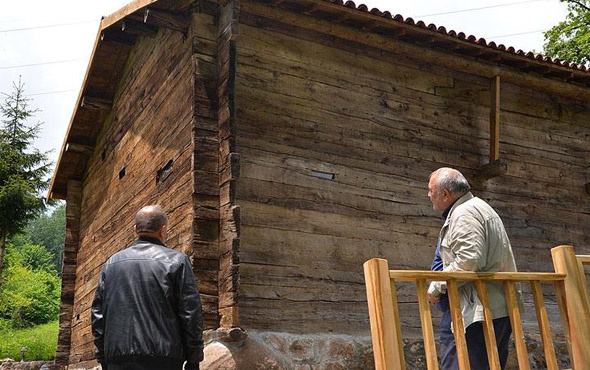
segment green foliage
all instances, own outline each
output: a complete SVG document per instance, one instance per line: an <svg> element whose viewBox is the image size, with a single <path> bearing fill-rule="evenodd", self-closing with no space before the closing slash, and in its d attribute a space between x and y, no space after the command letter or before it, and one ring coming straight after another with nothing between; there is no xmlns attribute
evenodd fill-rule
<svg viewBox="0 0 590 370"><path fill-rule="evenodd" d="M17 247L15 246L11 247L7 259L10 260L10 264L14 265L17 264L25 268L32 270L39 270L47 272L53 275L57 275L57 272L53 263L53 256L45 247L38 245L29 243L25 243Z"/></svg>
<svg viewBox="0 0 590 370"><path fill-rule="evenodd" d="M0 318L9 322L3 324L16 328L21 328L49 322L58 318L61 281L56 275L51 259L51 255L43 247L29 244L17 248L9 244L7 249L6 262L6 267L3 273L4 285L2 298L0 302Z"/></svg>
<svg viewBox="0 0 590 370"><path fill-rule="evenodd" d="M18 248L32 244L42 246L50 253L51 262L55 270L60 274L62 266L62 257L65 234L65 204L60 204L49 213L44 213L30 222L21 234L13 235L10 239L11 244ZM41 263L40 260L37 264Z"/></svg>
<svg viewBox="0 0 590 370"><path fill-rule="evenodd" d="M3 262L7 237L20 232L29 222L43 212L46 206L41 193L49 184L48 176L50 163L46 154L30 146L38 136L40 128L40 123L27 127L27 122L37 111L28 108L29 99L24 97L24 84L19 80L19 84L13 84L14 90L11 94L2 93L4 101L0 102L0 114L2 118L2 126L0 130L0 295L1 291Z"/></svg>
<svg viewBox="0 0 590 370"><path fill-rule="evenodd" d="M545 40L544 51L546 55L564 60L581 64L590 64L590 0L560 0L568 2L568 14L565 20L544 33Z"/></svg>
<svg viewBox="0 0 590 370"><path fill-rule="evenodd" d="M54 358L56 350L59 327L58 321L53 321L47 324L37 326L32 328L22 329L10 329L2 326L2 320L0 320L0 358L10 358L16 360L20 360L20 350L22 346L27 347L26 360L49 360Z"/></svg>

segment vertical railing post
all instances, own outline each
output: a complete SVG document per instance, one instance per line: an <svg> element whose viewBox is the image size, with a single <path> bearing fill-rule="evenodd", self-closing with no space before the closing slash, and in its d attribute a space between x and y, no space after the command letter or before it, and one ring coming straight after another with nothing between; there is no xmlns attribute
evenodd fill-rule
<svg viewBox="0 0 590 370"><path fill-rule="evenodd" d="M428 301L427 291L428 287L425 279L417 279L417 293L419 305L420 315L423 337L427 366L427 370L439 370L435 339L429 300Z"/></svg>
<svg viewBox="0 0 590 370"><path fill-rule="evenodd" d="M569 331L571 338L572 353L570 355L574 369L586 369L590 363L590 301L588 295L583 267L576 257L572 246L562 245L551 249L555 272L567 275L564 282L565 288L565 299L567 308L569 323Z"/></svg>
<svg viewBox="0 0 590 370"><path fill-rule="evenodd" d="M465 336L465 332L461 307L457 280L451 279L447 281L447 291L451 314L456 347L458 364L460 370L467 370L471 369L469 360L467 344Z"/></svg>
<svg viewBox="0 0 590 370"><path fill-rule="evenodd" d="M392 291L387 260L374 258L364 263L364 271L367 294L372 339L376 370L405 370L405 363L403 351L403 345L401 341L401 329L399 323L399 317L396 318L394 312L394 304L397 309L397 301L396 292Z"/></svg>
<svg viewBox="0 0 590 370"><path fill-rule="evenodd" d="M517 354L518 365L520 370L529 370L530 366L525 342L521 316L519 309L519 297L516 292L516 288L513 281L504 281L504 289L509 316L513 333L513 336Z"/></svg>

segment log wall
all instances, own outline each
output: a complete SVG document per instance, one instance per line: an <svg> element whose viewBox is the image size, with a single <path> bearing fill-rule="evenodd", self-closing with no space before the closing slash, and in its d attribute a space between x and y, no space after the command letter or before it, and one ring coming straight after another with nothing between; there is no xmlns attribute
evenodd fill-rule
<svg viewBox="0 0 590 370"><path fill-rule="evenodd" d="M194 100L193 125L192 131L194 146L193 158L194 208L193 243L195 254L193 268L198 280L202 303L205 309L204 320L205 328L215 328L218 324L218 291L219 249L218 245L220 217L219 207L220 205L218 177L218 151L219 147L217 113L217 29L215 13L215 7L211 7L208 12L197 12L192 15L193 68Z"/></svg>
<svg viewBox="0 0 590 370"><path fill-rule="evenodd" d="M243 328L307 333L314 332L368 333L369 328L362 263L372 257L388 258L392 269L429 269L433 257L438 233L443 221L430 205L427 196L427 175L440 166L458 167L472 181L479 168L489 160L490 79L420 61L420 55L395 55L397 41L392 40L387 51L307 31L303 14L299 24L281 22L270 7L263 16L242 11L238 45L236 87L237 127L237 150L241 157L241 174L237 184L236 202L241 208L240 283L240 318ZM503 218L513 245L520 271L553 271L549 249L558 244L574 244L580 254L590 252L590 197L583 188L590 179L590 103L579 102L508 84L502 84L500 156L508 162L508 173L484 182L471 181L476 195L490 202ZM415 295L403 288L399 300L404 315L402 323L405 332L416 332L419 322Z"/></svg>
<svg viewBox="0 0 590 370"><path fill-rule="evenodd" d="M193 179L191 172L193 149L191 134L193 126L193 67L191 41L180 32L161 29L155 37L140 39L129 57L124 75L119 84L114 106L100 134L93 157L89 162L83 184L80 223L80 245L77 256L76 287L72 327L70 366L83 366L94 358L94 347L90 325L90 308L100 271L104 262L113 254L123 249L135 240L133 229L135 212L145 205L159 203L166 209L169 219L167 245L190 256L193 254Z"/></svg>

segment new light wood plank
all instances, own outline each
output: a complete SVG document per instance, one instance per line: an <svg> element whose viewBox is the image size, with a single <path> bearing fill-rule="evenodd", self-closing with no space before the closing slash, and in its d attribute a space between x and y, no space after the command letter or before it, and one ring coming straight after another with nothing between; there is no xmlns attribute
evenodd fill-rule
<svg viewBox="0 0 590 370"><path fill-rule="evenodd" d="M371 259L363 264L367 292L367 296L375 362L375 369L382 370L405 369L405 365L403 349L403 345L401 341L401 334L399 326L396 322L396 316L400 316L394 314L394 308L397 304L396 296L392 294L391 283L388 274L388 264L386 259Z"/></svg>
<svg viewBox="0 0 590 370"><path fill-rule="evenodd" d="M417 293L418 297L422 330L427 364L427 369L432 370L439 369L436 348L433 325L432 324L432 319L429 301L428 302L427 291L428 287L424 278L417 281Z"/></svg>
<svg viewBox="0 0 590 370"><path fill-rule="evenodd" d="M523 332L521 315L519 310L518 299L515 287L514 282L510 281L504 281L504 288L507 306L511 323L515 345L517 353L518 364L520 370L529 370L530 368L526 346L524 339L524 332Z"/></svg>
<svg viewBox="0 0 590 370"><path fill-rule="evenodd" d="M544 298L542 293L540 281L534 281L530 283L536 311L538 323L542 338L547 366L549 370L558 369L556 356L551 334L549 321L546 307L545 306Z"/></svg>
<svg viewBox="0 0 590 370"><path fill-rule="evenodd" d="M571 336L572 348L572 354L571 358L574 368L579 369L587 368L590 363L590 305L586 283L586 279L582 264L576 257L573 246L563 245L551 249L554 266L557 273L566 273L567 276L564 282L566 303L567 307L569 323L569 331Z"/></svg>
<svg viewBox="0 0 590 370"><path fill-rule="evenodd" d="M451 313L455 339L459 369L464 370L469 370L470 366L464 326L457 281L453 279L447 280L447 290L449 298L450 309Z"/></svg>
<svg viewBox="0 0 590 370"><path fill-rule="evenodd" d="M565 287L565 281L557 281L553 283L554 287L556 300L558 304L560 315L562 322L562 327L563 329L569 356L573 358L572 346L571 339L570 329L570 325L567 307Z"/></svg>
<svg viewBox="0 0 590 370"><path fill-rule="evenodd" d="M477 280L475 283L479 298L483 305L484 309L484 334L488 359L491 369L496 369L500 368L500 364L498 351L495 333L493 323L493 319L485 283L481 280Z"/></svg>
<svg viewBox="0 0 590 370"><path fill-rule="evenodd" d="M553 273L539 273L517 272L478 273L472 272L441 272L435 271L405 270L390 270L389 274L390 278L400 281L415 281L420 279L435 280L442 280L455 279L461 281L475 281L479 280L488 281L510 281L514 282L523 281L534 281L534 280L551 282L552 281L560 281L565 278L565 274Z"/></svg>

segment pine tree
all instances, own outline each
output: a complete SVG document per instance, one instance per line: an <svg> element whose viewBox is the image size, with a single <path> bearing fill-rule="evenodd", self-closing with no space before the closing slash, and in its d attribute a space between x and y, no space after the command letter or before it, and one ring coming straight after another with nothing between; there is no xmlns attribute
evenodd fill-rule
<svg viewBox="0 0 590 370"><path fill-rule="evenodd" d="M40 132L41 122L30 126L26 123L38 111L29 108L29 101L24 94L24 85L19 77L19 84L13 83L13 90L10 94L2 93L4 99L0 104L0 114L2 118L2 126L0 130L0 297L2 290L2 271L7 237L17 233L27 226L28 222L36 217L45 210L46 205L41 192L48 187L49 182L47 177L51 164L48 160L47 153L43 153L31 146Z"/></svg>

